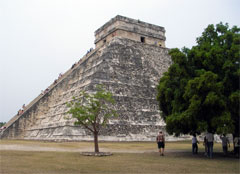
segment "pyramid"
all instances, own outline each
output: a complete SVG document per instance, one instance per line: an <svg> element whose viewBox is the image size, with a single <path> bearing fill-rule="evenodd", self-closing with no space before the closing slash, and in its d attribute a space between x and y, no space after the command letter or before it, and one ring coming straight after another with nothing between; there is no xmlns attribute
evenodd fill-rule
<svg viewBox="0 0 240 174"><path fill-rule="evenodd" d="M90 92L94 92L96 85L101 84L108 90L112 92L116 103L114 108L118 113L119 117L110 119L106 127L99 132L99 140L108 141L154 141L158 131L165 128L165 124L161 117L156 98L157 92L156 88L160 78L170 65L171 61L168 50L165 46L165 29L161 27L137 20L117 15L95 32L95 49L91 50L84 56L59 79L49 86L48 91L38 96L30 103L26 107L22 114L14 116L6 125L6 129L1 132L1 138L16 139L45 140L65 140L70 141L93 140L92 133L80 126L74 126L74 119L66 120L66 113L69 108L65 105L72 100L72 97L77 95L83 90Z"/></svg>

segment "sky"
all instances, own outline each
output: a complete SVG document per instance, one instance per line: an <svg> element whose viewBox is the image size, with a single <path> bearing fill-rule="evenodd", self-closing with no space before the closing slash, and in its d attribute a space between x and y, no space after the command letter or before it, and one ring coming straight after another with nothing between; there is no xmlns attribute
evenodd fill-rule
<svg viewBox="0 0 240 174"><path fill-rule="evenodd" d="M59 73L63 73L69 69L73 64L86 54L87 50L94 47L94 31L96 30L116 15L120 15L128 17L164 27L166 31L166 47L171 48L181 48L185 46L190 48L196 44L196 38L200 36L204 29L210 24L216 24L220 22L228 23L231 28L234 24L240 27L240 1L238 0L81 0L0 0L0 101L0 122L6 122L10 120L24 104L28 104L54 81L58 77Z"/></svg>

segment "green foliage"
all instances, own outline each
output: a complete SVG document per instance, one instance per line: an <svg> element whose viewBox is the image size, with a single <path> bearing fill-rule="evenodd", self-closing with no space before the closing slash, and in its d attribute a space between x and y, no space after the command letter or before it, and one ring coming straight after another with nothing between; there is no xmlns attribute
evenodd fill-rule
<svg viewBox="0 0 240 174"><path fill-rule="evenodd" d="M93 94L87 93L84 91L81 92L78 98L74 97L73 99L74 100L69 103L66 105L70 108L67 113L72 115L72 118L76 118L75 125L82 125L86 128L92 132L99 132L100 128L103 126L105 126L109 118L113 116L117 116L116 112L112 107L115 102L115 101L112 96L112 95L109 91L105 91L101 86L97 86L97 92Z"/></svg>
<svg viewBox="0 0 240 174"><path fill-rule="evenodd" d="M239 101L240 97L239 82L240 72L239 68L240 56L240 28L235 26L229 30L228 24L219 23L214 28L214 25L210 25L206 28L201 37L197 38L197 45L191 49L185 48L181 50L177 49L171 49L169 53L171 55L173 62L169 69L160 80L158 87L158 94L157 98L159 102L160 109L162 112L162 116L167 125L167 131L171 134L178 135L182 133L200 133L204 131L210 131L218 133L231 133L236 136L239 135Z"/></svg>

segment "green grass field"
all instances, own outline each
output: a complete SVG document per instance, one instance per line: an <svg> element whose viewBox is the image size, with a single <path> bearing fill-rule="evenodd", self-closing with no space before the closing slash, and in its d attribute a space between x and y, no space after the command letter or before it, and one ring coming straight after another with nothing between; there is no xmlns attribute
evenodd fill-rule
<svg viewBox="0 0 240 174"><path fill-rule="evenodd" d="M200 153L197 155L191 155L191 142L166 142L166 153L164 157L160 156L157 152L155 142L132 142L128 143L124 142L100 142L100 152L102 147L109 150L121 150L125 152L121 153L115 153L111 156L103 157L93 157L83 156L78 152L72 152L67 150L72 150L78 148L85 148L94 146L92 142L66 142L60 143L36 141L14 141L4 140L0 142L0 147L4 145L19 145L28 147L30 146L43 147L62 148L66 150L66 152L52 151L34 151L12 150L0 150L0 173L9 174L16 174L21 173L32 174L51 173L55 174L92 173L111 173L117 173L121 174L126 173L144 173L148 174L157 173L239 173L239 160L231 156L229 157L223 157L220 144L215 144L214 149L214 159L207 159L203 154L203 148L202 144L199 144ZM139 151L136 153L132 152Z"/></svg>
<svg viewBox="0 0 240 174"><path fill-rule="evenodd" d="M40 141L16 140L0 140L0 145L15 145L30 146L34 147L36 146L41 147L60 148L68 150L87 148L93 148L94 146L93 142L60 142ZM118 150L139 151L150 151L157 150L157 144L154 142L99 142L99 146L101 151L101 148L107 148L114 150ZM187 151L191 151L192 146L190 141L180 141L178 142L167 142L166 145L166 150L173 150L180 151L178 150ZM215 142L214 147L215 152L221 152L222 148L220 143L216 143ZM204 152L204 148L201 141L198 146L200 151ZM231 145L231 147L229 151L233 150Z"/></svg>

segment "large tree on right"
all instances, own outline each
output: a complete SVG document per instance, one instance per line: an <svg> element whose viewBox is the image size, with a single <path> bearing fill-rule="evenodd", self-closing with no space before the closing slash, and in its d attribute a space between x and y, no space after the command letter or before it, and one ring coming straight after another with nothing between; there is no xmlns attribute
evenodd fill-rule
<svg viewBox="0 0 240 174"><path fill-rule="evenodd" d="M239 85L240 71L239 67L240 59L240 29L236 26L229 28L228 24L219 23L215 26L211 25L208 26L197 40L197 45L190 49L186 48L180 50L176 48L169 51L173 62L168 70L160 80L158 87L158 94L157 98L161 112L161 114L166 123L166 129L168 133L178 135L183 134L202 133L200 132L211 131L215 133L232 133L234 137L239 135L239 108L240 92Z"/></svg>

